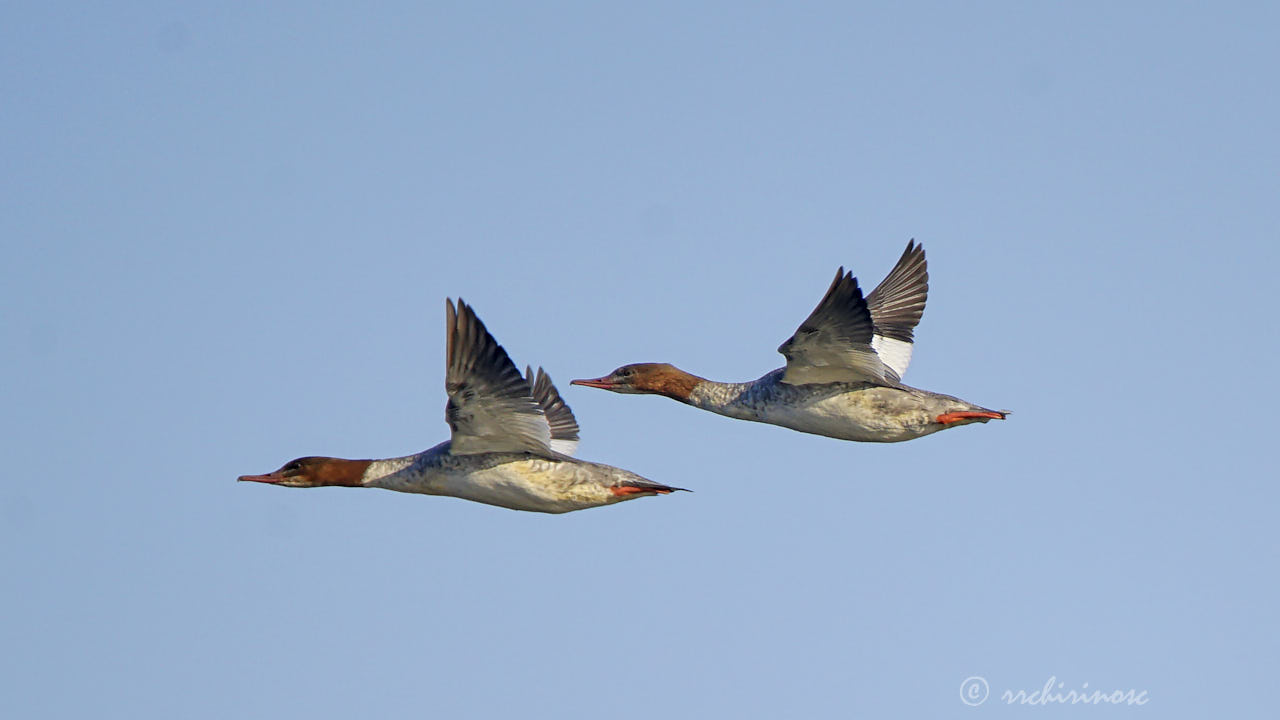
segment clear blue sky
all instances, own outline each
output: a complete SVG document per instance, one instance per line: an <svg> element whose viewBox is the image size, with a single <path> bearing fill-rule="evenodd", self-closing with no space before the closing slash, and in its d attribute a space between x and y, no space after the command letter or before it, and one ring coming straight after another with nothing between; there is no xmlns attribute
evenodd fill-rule
<svg viewBox="0 0 1280 720"><path fill-rule="evenodd" d="M807 3L402 3L343 10L309 4L9 3L0 13L0 361L7 479L0 488L0 694L8 717L615 718L1270 716L1280 657L1277 505L1275 268L1280 245L1280 48L1274 3L1015 3L866 5ZM928 248L932 289L908 383L1016 412L1011 419L888 446L849 443L711 416L656 397L626 397L566 385L632 361L668 361L711 379L751 380L783 362L774 350L814 306L839 264L874 286L913 236ZM525 514L449 499L350 489L288 490L233 482L303 454L377 458L416 452L444 439L444 297L471 301L517 362L547 367L584 428L580 455L697 491L561 516ZM1038 689L1052 675L1071 688L1147 690L1142 708L1008 708L995 696L1005 689ZM985 677L993 697L977 709L960 703L962 680Z"/></svg>

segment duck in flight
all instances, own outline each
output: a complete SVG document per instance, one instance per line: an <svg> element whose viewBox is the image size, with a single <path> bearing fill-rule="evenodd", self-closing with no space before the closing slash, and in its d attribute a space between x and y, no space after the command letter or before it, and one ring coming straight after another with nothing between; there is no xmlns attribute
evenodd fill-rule
<svg viewBox="0 0 1280 720"><path fill-rule="evenodd" d="M778 351L786 357L786 365L750 382L730 383L707 380L661 362L625 365L601 378L572 380L571 384L625 393L662 395L692 406L733 418L783 426L798 431L847 440L870 442L899 442L917 438L948 428L1007 417L1008 411L994 411L951 396L910 387L900 382L912 356L914 328L922 317L928 293L928 274L924 248L911 241L890 274L865 298L855 277L841 268L817 307Z"/></svg>
<svg viewBox="0 0 1280 720"><path fill-rule="evenodd" d="M682 490L655 482L625 470L570 457L580 439L577 421L545 372L528 368L523 376L467 303L446 301L447 336L446 415L452 438L422 453L390 459L356 460L325 457L301 457L268 474L240 476L238 480L301 488L328 486L369 487L432 495L445 495L516 510L562 513Z"/></svg>

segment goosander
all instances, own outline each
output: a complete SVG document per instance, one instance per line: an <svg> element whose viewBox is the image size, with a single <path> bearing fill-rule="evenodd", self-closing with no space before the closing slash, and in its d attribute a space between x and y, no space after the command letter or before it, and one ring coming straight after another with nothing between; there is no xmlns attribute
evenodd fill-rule
<svg viewBox="0 0 1280 720"><path fill-rule="evenodd" d="M387 459L355 460L325 457L305 457L292 460L270 474L240 476L239 480L302 488L326 486L371 487L422 494L451 496L517 510L560 514L683 489L657 483L623 469L571 458L579 438L579 424L543 369L522 375L474 312L461 298L455 310L452 300L447 300L447 329L446 420L451 429L451 439L419 454Z"/></svg>
<svg viewBox="0 0 1280 720"><path fill-rule="evenodd" d="M852 273L840 268L822 300L794 334L777 349L786 357L787 365L750 382L731 383L711 381L664 363L628 364L599 379L574 379L570 383L622 393L658 394L701 409L734 418L783 426L794 430L846 440L870 442L897 442L915 439L950 427L1005 418L1009 411L994 411L948 395L918 389L900 383L913 353L913 331L922 316L928 293L928 275L924 249L912 240L887 277L865 299Z"/></svg>

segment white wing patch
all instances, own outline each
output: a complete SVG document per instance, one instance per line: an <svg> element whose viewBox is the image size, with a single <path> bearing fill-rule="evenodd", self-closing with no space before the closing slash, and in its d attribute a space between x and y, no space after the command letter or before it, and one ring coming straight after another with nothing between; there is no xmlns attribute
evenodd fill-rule
<svg viewBox="0 0 1280 720"><path fill-rule="evenodd" d="M893 370L900 378L904 376L912 356L913 343L889 338L879 335L873 335L871 346L882 362Z"/></svg>
<svg viewBox="0 0 1280 720"><path fill-rule="evenodd" d="M550 442L550 448L554 451L566 455L573 455L579 443L578 440L561 439L553 438Z"/></svg>

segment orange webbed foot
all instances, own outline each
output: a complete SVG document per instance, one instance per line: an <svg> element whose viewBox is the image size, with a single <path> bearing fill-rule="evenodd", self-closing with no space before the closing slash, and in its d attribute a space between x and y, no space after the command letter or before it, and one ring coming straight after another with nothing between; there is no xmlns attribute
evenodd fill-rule
<svg viewBox="0 0 1280 720"><path fill-rule="evenodd" d="M937 416L936 422L945 425L967 419L1005 419L1004 413L994 412L962 411L947 413Z"/></svg>

